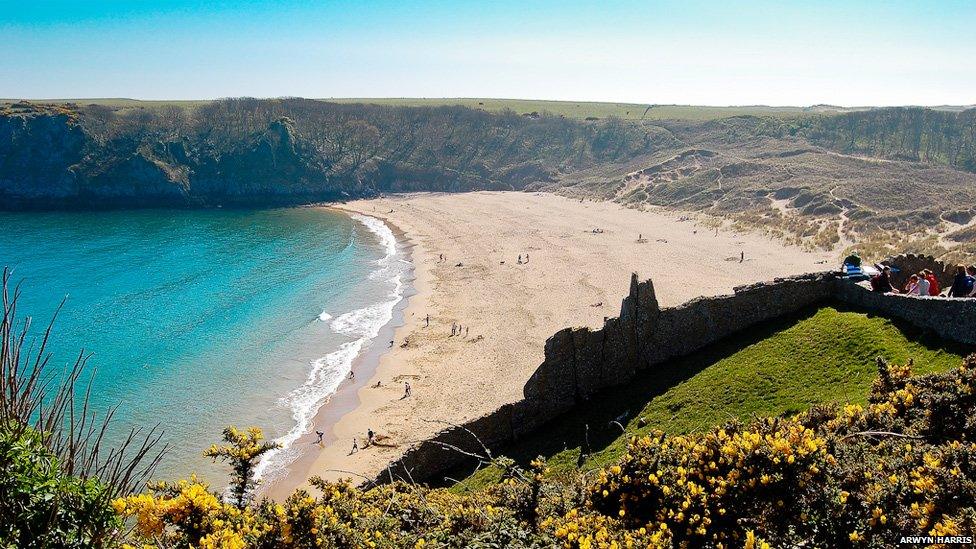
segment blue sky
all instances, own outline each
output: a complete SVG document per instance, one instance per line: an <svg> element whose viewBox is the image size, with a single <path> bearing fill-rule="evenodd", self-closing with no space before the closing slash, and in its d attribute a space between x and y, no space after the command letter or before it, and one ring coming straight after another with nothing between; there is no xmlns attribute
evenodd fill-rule
<svg viewBox="0 0 976 549"><path fill-rule="evenodd" d="M80 97L128 97L148 99L182 99L236 96L373 97L502 97L696 104L867 105L976 104L976 1L924 1L719 2L707 1L412 1L301 1L269 0L192 2L186 1L0 1L0 97L29 98Z"/></svg>

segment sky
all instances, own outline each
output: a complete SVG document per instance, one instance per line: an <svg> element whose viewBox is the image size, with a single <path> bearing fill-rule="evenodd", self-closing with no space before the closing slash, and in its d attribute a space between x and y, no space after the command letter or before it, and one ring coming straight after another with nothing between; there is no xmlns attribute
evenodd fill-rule
<svg viewBox="0 0 976 549"><path fill-rule="evenodd" d="M546 0L418 1L261 0L192 2L184 0L0 1L0 98L72 98L205 99L221 97L483 97L710 105L929 105L976 104L976 1L829 0L786 2L730 1L612 1Z"/></svg>

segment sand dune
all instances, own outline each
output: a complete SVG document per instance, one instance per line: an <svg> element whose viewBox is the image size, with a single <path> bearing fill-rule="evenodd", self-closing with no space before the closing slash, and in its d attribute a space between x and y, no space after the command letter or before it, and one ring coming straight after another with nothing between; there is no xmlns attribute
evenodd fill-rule
<svg viewBox="0 0 976 549"><path fill-rule="evenodd" d="M285 494L314 473L327 478L373 476L408 446L444 427L439 421L461 422L485 414L505 403L521 399L523 384L542 361L545 339L566 326L601 326L605 316L616 316L633 272L654 279L661 305L675 305L698 296L728 293L736 285L827 268L822 262L833 259L833 253L808 253L781 245L759 235L719 231L677 213L665 211L643 212L604 202L582 202L552 195L509 192L483 192L463 194L418 194L347 203L341 208L381 218L402 232L413 245L417 294L410 299L403 326L396 331L394 347L382 357L373 379L358 391L359 406L336 422L324 407L319 425L333 423L334 441L295 463L290 477L269 488L273 496ZM362 443L367 427L387 437L387 444L348 455L354 436ZM463 336L451 337L452 323L463 325ZM403 399L404 381L411 382L413 395ZM425 315L430 314L430 327L424 327ZM529 261L519 265L519 254Z"/></svg>

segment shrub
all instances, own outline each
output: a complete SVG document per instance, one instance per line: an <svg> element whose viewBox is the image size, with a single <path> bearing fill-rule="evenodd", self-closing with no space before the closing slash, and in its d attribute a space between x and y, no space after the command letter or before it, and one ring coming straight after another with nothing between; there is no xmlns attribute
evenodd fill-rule
<svg viewBox="0 0 976 549"><path fill-rule="evenodd" d="M659 433L630 440L626 455L617 463L590 474L580 472L575 480L549 479L543 459L536 459L526 471L503 457L495 460L506 476L500 484L466 495L399 482L370 488L357 488L346 482L311 481L319 496L299 490L281 504L266 500L240 509L222 501L204 485L191 480L119 500L116 505L123 515L136 517L139 526L132 541L166 546L235 547L571 547L762 547L796 545L843 547L892 545L901 535L949 535L972 532L976 524L976 445L969 441L976 439L976 358L973 354L958 369L942 374L911 376L911 364L896 367L878 360L879 372L867 405L819 406L789 418L760 418L747 425L734 422L704 433L672 437Z"/></svg>
<svg viewBox="0 0 976 549"><path fill-rule="evenodd" d="M83 353L65 372L51 372L45 346L52 331L53 320L38 343L31 337L29 317L21 323L17 319L18 289L9 289L10 273L6 268L2 276L3 317L0 321L0 547L99 547L112 545L118 537L122 521L110 506L113 499L133 493L153 471L161 455L157 448L159 438L154 429L143 436L133 430L118 448L104 449L103 433L112 416L111 410L101 422L88 409L86 388L75 385L86 367Z"/></svg>

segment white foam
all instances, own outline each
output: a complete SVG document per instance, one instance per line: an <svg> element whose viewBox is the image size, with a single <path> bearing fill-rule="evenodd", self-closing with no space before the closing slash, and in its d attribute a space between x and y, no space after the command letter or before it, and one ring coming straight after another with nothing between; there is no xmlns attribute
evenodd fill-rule
<svg viewBox="0 0 976 549"><path fill-rule="evenodd" d="M403 296L403 275L410 263L398 256L395 236L388 226L379 219L353 213L352 218L360 222L379 239L386 256L377 261L377 268L368 276L372 280L382 280L391 287L386 300L333 317L325 311L318 316L323 323L331 320L330 327L334 332L352 338L327 355L311 362L309 373L304 383L280 400L280 404L291 409L295 426L276 440L282 447L265 455L255 468L255 477L267 479L280 476L287 471L287 466L297 458L299 453L292 445L304 434L312 430L314 417L322 406L347 377L357 356L369 345L383 327L392 320L393 312Z"/></svg>

